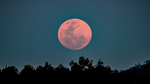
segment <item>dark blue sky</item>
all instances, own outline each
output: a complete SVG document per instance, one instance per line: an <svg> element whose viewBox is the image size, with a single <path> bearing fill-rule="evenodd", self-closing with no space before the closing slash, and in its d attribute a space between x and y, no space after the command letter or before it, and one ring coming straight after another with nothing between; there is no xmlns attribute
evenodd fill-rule
<svg viewBox="0 0 150 84"><path fill-rule="evenodd" d="M69 62L72 60L77 61L80 56L88 57L88 58L93 60L95 65L100 58L104 63L104 65L109 65L113 69L126 69L138 63L142 63L146 60L150 58L150 0L0 0L0 68L2 68L6 65L13 65L18 68L22 69L25 64L29 64L35 67L39 65L43 65L47 61L55 67L61 63L65 66L69 68ZM92 30L92 39L88 46L80 50L70 50L62 46L58 39L57 35L59 27L65 20L76 18L84 20L88 23Z"/></svg>

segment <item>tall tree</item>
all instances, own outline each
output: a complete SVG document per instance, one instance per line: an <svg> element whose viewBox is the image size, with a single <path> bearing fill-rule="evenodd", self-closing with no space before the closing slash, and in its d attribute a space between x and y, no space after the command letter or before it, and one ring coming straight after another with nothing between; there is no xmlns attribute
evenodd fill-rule
<svg viewBox="0 0 150 84"><path fill-rule="evenodd" d="M78 62L82 69L83 70L87 69L91 67L93 61L88 59L87 57L86 59L82 56L80 57Z"/></svg>

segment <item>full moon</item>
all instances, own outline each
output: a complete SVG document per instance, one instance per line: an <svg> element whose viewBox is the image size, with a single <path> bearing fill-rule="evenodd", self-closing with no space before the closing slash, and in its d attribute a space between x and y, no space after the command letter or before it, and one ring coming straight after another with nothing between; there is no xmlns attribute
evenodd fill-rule
<svg viewBox="0 0 150 84"><path fill-rule="evenodd" d="M83 48L88 45L92 37L92 32L90 27L85 21L78 19L70 19L62 23L58 31L58 38L61 44L65 47L72 50L78 50Z"/></svg>

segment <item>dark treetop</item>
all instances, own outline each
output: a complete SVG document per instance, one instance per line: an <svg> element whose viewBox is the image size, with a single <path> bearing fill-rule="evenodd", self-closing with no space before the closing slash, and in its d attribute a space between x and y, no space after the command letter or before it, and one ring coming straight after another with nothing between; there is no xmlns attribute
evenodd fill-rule
<svg viewBox="0 0 150 84"><path fill-rule="evenodd" d="M71 61L69 64L71 67L71 69L65 67L61 64L56 67L50 66L52 65L47 62L46 61L44 66L41 66L41 65L36 68L35 68L30 65L25 65L23 69L19 72L18 73L18 69L14 66L7 66L1 70L0 68L0 82L6 84L48 84L52 83L57 84L59 83L64 84L93 84L97 83L102 84L147 84L145 83L149 84L150 83L149 78L150 80L150 60L145 61L145 64L141 65L142 64L137 64L133 67L129 68L129 69L118 72L118 70L110 70L112 69L108 66L104 66L102 61L100 59L95 66L94 64L93 66L93 60L89 60L88 58L80 57L78 62Z"/></svg>

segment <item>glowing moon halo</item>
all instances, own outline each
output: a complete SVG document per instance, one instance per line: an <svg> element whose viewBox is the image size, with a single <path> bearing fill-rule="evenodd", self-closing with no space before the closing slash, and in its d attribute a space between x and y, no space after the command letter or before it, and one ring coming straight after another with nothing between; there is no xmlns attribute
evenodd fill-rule
<svg viewBox="0 0 150 84"><path fill-rule="evenodd" d="M83 48L88 45L92 37L92 32L90 27L85 21L78 19L70 19L68 20L61 24L61 25L58 31L58 38L61 44L65 47L72 50L78 50Z"/></svg>

